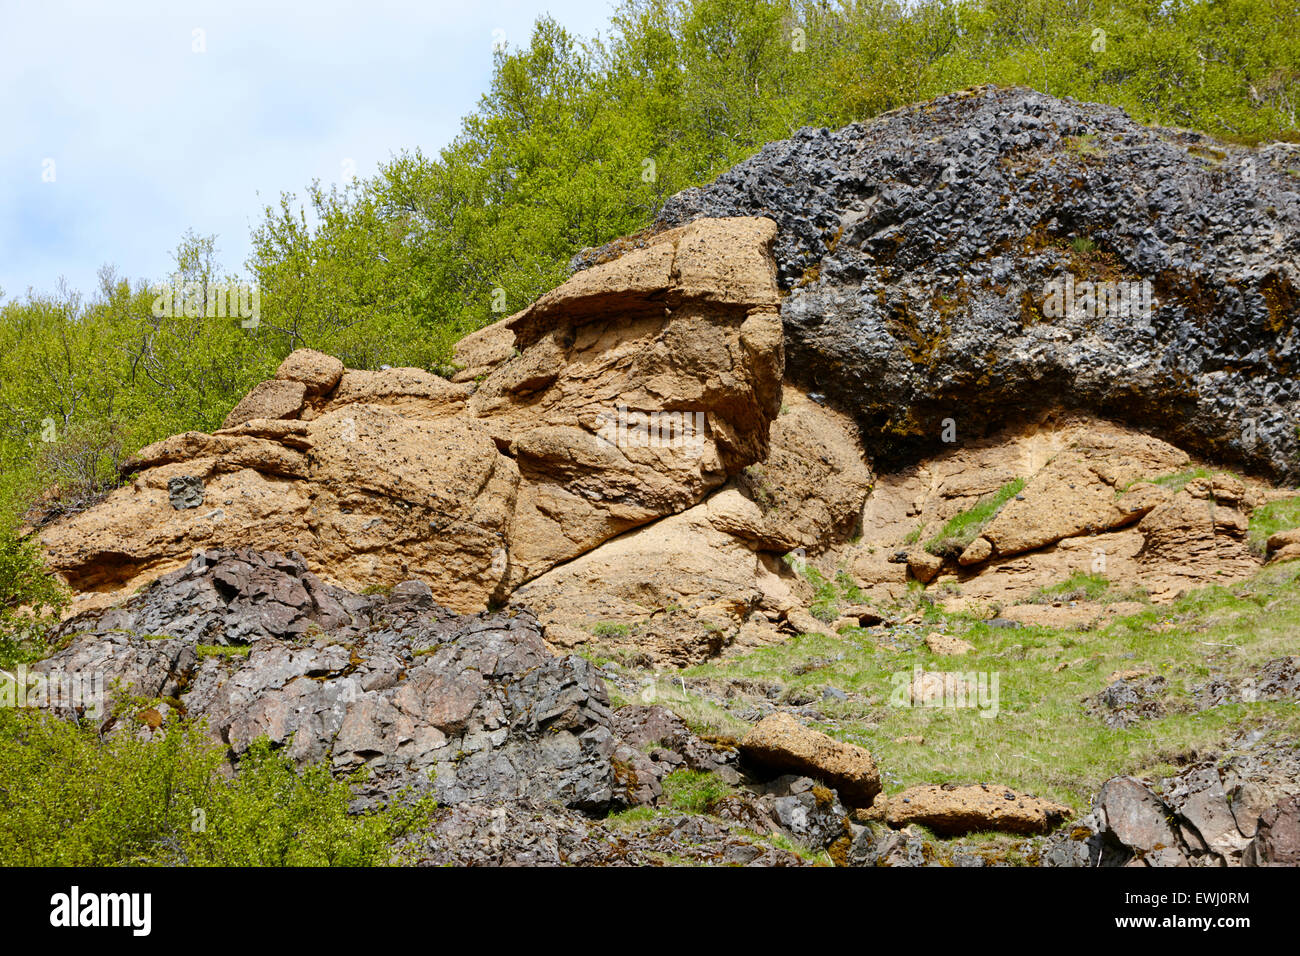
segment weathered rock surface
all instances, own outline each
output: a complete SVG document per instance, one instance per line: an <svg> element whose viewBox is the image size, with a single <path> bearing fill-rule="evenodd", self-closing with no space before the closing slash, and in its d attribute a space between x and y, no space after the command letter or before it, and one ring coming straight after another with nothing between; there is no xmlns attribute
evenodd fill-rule
<svg viewBox="0 0 1300 956"><path fill-rule="evenodd" d="M1300 819L1295 810L1300 788L1300 750L1290 741L1241 753L1223 760L1208 759L1154 785L1127 776L1108 779L1094 801L1092 811L1068 832L1054 837L1043 858L1050 865L1089 866L1181 866L1296 865L1300 860Z"/></svg>
<svg viewBox="0 0 1300 956"><path fill-rule="evenodd" d="M747 469L693 508L622 535L515 589L511 601L534 611L547 626L548 639L562 647L588 643L640 653L661 664L686 665L725 651L749 648L781 640L775 622L800 620L799 582L778 556L799 548L814 550L845 540L854 530L871 482L852 423L836 411L818 406L795 388L784 389L781 412L772 425L770 452L765 462ZM808 617L800 629L824 630L826 625ZM592 628L604 632L595 641Z"/></svg>
<svg viewBox="0 0 1300 956"><path fill-rule="evenodd" d="M841 549L838 556L870 597L886 600L902 597L909 579L929 584L937 599L952 611L1002 605L1012 619L1058 626L1083 624L1106 615L1105 605L1056 609L1037 605L1013 606L1016 602L1042 599L1038 592L1079 574L1105 578L1115 589L1105 596L1132 608L1133 597L1164 602L1191 588L1243 579L1258 571L1263 562L1246 541L1250 513L1261 505L1294 493L1222 472L1198 478L1185 451L1115 423L1073 413L1051 412L1026 420L895 473L880 475L864 506L860 542ZM948 522L1017 479L1025 483L959 552L942 546L942 533Z"/></svg>
<svg viewBox="0 0 1300 956"><path fill-rule="evenodd" d="M1286 146L1257 149L1230 146L1193 132L1142 127L1117 108L1062 100L1024 89L983 88L944 96L836 131L804 129L724 173L711 185L679 193L662 210L660 229L715 216L765 215L780 225L775 248L791 372L801 384L841 400L857 417L882 471L912 463L922 447L939 445L949 418L964 441L1013 413L1063 403L1157 433L1198 454L1293 481L1300 477L1300 381L1293 376L1300 354L1300 199ZM1150 281L1152 304L1128 312L1110 298L1100 307L1082 283ZM1069 275L1080 293L1060 318L1050 315L1048 283ZM591 250L575 259L575 268L604 258Z"/></svg>
<svg viewBox="0 0 1300 956"><path fill-rule="evenodd" d="M926 826L940 836L956 836L972 832L997 831L1021 834L1049 833L1072 815L1071 808L1006 788L978 784L961 786L951 785L913 787L889 798L885 817L890 826L898 828L914 823Z"/></svg>
<svg viewBox="0 0 1300 956"><path fill-rule="evenodd" d="M322 583L297 556L214 549L109 612L88 612L66 621L61 632L70 645L36 666L41 672L96 673L139 696L171 698L188 716L206 719L210 732L237 755L262 736L304 764L323 760L340 773L369 768L362 799L388 801L404 788L433 792L442 804L475 800L543 800L590 812L654 801L664 769L617 737L605 687L588 661L551 655L533 618L526 614L456 615L434 605L429 587L418 581L403 582L388 595L361 596ZM708 747L680 727L678 741L703 755ZM231 648L235 653L211 654L210 646Z"/></svg>
<svg viewBox="0 0 1300 956"><path fill-rule="evenodd" d="M517 802L497 804L467 803L439 810L429 831L420 835L417 859L420 865L444 866L652 866L675 865L724 866L806 866L800 855L756 840L751 829L743 824L695 815L666 815L641 828L619 827L595 821L579 813L543 804Z"/></svg>
<svg viewBox="0 0 1300 956"><path fill-rule="evenodd" d="M820 779L835 789L847 804L866 807L881 789L879 775L870 753L859 747L839 741L804 726L788 713L778 713L764 719L754 726L741 742L740 751L745 760L756 766L780 773L796 773Z"/></svg>
<svg viewBox="0 0 1300 956"><path fill-rule="evenodd" d="M460 353L475 369L475 382L451 382L419 369L346 370L338 360L307 349L293 354L231 412L219 433L177 435L143 449L128 465L135 479L99 506L47 526L40 532L50 563L82 597L126 591L184 564L196 550L219 546L294 551L335 583L357 588L419 578L429 584L441 604L461 611L480 609L520 585L626 531L698 505L710 492L768 453L770 425L780 410L783 346L771 246L776 229L769 219L734 219L695 224L662 234L644 251L578 276L479 337ZM810 537L819 522L854 522L852 493L866 471L857 452L855 485L829 497L827 507L792 533ZM168 485L179 477L189 484L184 507L176 507ZM822 468L831 479L845 469L832 463Z"/></svg>

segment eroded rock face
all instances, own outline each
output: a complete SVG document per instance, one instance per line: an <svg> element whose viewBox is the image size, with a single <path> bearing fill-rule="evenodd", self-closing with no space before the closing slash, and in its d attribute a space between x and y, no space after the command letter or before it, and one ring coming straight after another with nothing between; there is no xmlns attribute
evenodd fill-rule
<svg viewBox="0 0 1300 956"><path fill-rule="evenodd" d="M1025 89L984 88L945 96L836 131L804 129L731 169L711 184L672 197L660 216L661 228L715 216L766 215L780 224L775 250L791 374L801 383L845 403L856 415L882 471L912 463L926 446L939 448L947 418L967 437L1013 413L1063 403L1157 433L1194 453L1294 480L1300 477L1300 447L1293 424L1300 415L1300 332L1300 202L1292 147L1237 148L1195 133L1142 127L1116 108L1061 100ZM1150 281L1151 304L1084 299L1084 283ZM1068 276L1078 294L1053 316L1048 283ZM604 257L598 249L576 257L575 268Z"/></svg>
<svg viewBox="0 0 1300 956"><path fill-rule="evenodd" d="M1182 866L1297 865L1296 847L1300 845L1296 802L1300 789L1300 753L1291 740L1221 760L1203 760L1177 775L1152 785L1131 777L1114 777L1104 784L1094 801L1092 810L1071 832L1055 836L1045 858L1050 865L1093 866Z"/></svg>
<svg viewBox="0 0 1300 956"><path fill-rule="evenodd" d="M461 357L475 369L475 381L450 382L419 369L346 370L338 360L306 349L287 357L274 378L255 387L215 434L185 433L144 448L128 466L135 479L96 508L45 527L41 535L51 565L83 596L98 591L106 599L185 564L196 550L218 546L294 551L336 583L360 588L418 578L428 582L440 604L462 611L480 609L523 583L633 528L690 509L744 468L768 455L770 425L780 410L783 345L771 245L776 228L769 219L734 219L695 224L660 234L647 248L577 277L461 347ZM175 506L177 481L185 482L184 507Z"/></svg>
<svg viewBox="0 0 1300 956"><path fill-rule="evenodd" d="M435 605L430 589L420 581L404 582L387 595L359 595L325 584L295 555L212 549L109 612L86 612L65 622L60 633L70 645L34 667L38 672L95 675L136 695L171 699L191 717L206 719L209 731L236 756L262 736L303 764L324 761L336 772L370 769L361 797L386 802L407 786L449 804L485 799L546 801L590 812L654 801L665 769L617 736L607 693L593 666L578 656L556 657L547 648L534 618L524 613L458 616ZM675 742L706 759L710 749L681 727ZM131 728L130 714L110 719Z"/></svg>
<svg viewBox="0 0 1300 956"><path fill-rule="evenodd" d="M912 823L924 825L941 836L957 836L972 832L995 831L1023 834L1041 834L1050 832L1073 814L1069 807L1003 787L976 784L913 787L889 798L885 817L890 826L900 828Z"/></svg>
<svg viewBox="0 0 1300 956"><path fill-rule="evenodd" d="M748 468L696 506L613 539L516 589L513 603L533 610L547 627L548 640L563 648L589 643L641 654L658 664L687 665L726 651L747 649L784 639L776 627L800 614L796 575L779 558L794 550L819 551L842 542L855 532L872 480L853 423L843 414L816 404L797 388L785 387L778 416L772 425L768 458Z"/></svg>
<svg viewBox="0 0 1300 956"><path fill-rule="evenodd" d="M1264 556L1252 553L1247 540L1250 513L1259 506L1296 493L1221 472L1200 478L1185 450L1121 425L1076 413L1053 411L967 443L898 472L879 476L864 506L860 543L843 549L841 559L869 596L886 600L901 597L909 578L926 584L949 609L1003 606L1008 617L1028 624L1083 625L1103 614L1103 607L1056 608L1016 603L1041 599L1039 592L1078 574L1104 578L1112 586L1111 601L1125 593L1162 602L1192 588L1246 578L1260 570ZM965 546L945 543L944 532L952 520L969 513L1017 480L1023 484Z"/></svg>

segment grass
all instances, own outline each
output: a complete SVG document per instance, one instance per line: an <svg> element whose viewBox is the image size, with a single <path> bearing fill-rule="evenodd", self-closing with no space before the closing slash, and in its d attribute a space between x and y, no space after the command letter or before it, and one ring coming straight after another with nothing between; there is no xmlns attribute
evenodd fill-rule
<svg viewBox="0 0 1300 956"><path fill-rule="evenodd" d="M1030 599L1029 603L1051 603L1057 601L1096 601L1102 598L1110 588L1110 582L1102 575L1078 572L1058 584L1042 588Z"/></svg>
<svg viewBox="0 0 1300 956"><path fill-rule="evenodd" d="M889 793L916 784L989 781L1059 800L1085 813L1099 784L1114 774L1158 774L1170 772L1191 754L1215 749L1243 729L1264 728L1272 735L1300 735L1300 714L1292 701L1230 704L1197 712L1192 688L1213 676L1236 682L1250 676L1263 662L1295 652L1294 636L1300 629L1300 562L1264 569L1246 583L1198 590L1171 605L1153 606L1094 631L1032 627L997 629L969 615L931 611L922 625L896 630L891 644L878 643L868 631L847 629L843 636L806 635L738 657L688 668L688 677L778 682L789 691L805 690L814 696L825 719L817 728L873 752ZM983 718L979 709L890 706L890 693L897 675L911 676L918 665L927 670L977 672L998 676L997 716ZM1114 673L1136 668L1167 679L1166 715L1122 729L1108 728L1082 704L1110 684ZM924 644L925 633L938 630L965 639L976 647L958 663L932 654ZM821 699L820 689L829 683L848 692L847 700ZM1101 582L1090 579L1065 584L1098 591ZM819 667L800 675L800 666L815 659Z"/></svg>
<svg viewBox="0 0 1300 956"><path fill-rule="evenodd" d="M609 622L599 622L591 626L590 630L593 635L597 637L610 637L625 638L631 635L631 626L625 623Z"/></svg>
<svg viewBox="0 0 1300 956"><path fill-rule="evenodd" d="M839 617L841 608L845 605L865 603L865 597L850 575L841 568L831 577L805 562L796 561L794 554L785 555L784 562L812 586L814 593L809 609L811 614L821 622L831 624Z"/></svg>
<svg viewBox="0 0 1300 956"><path fill-rule="evenodd" d="M663 801L674 810L689 813L707 813L722 799L733 792L733 788L711 773L691 770L677 770L662 779Z"/></svg>
<svg viewBox="0 0 1300 956"><path fill-rule="evenodd" d="M1269 503L1254 510L1251 515L1248 536L1248 543L1252 552L1261 556L1265 553L1268 538L1280 531L1300 527L1300 496Z"/></svg>
<svg viewBox="0 0 1300 956"><path fill-rule="evenodd" d="M1026 485L1026 479L1018 478L1001 487L991 494L982 498L971 508L951 518L938 533L925 543L924 549L931 554L942 557L956 557L976 538L1007 502L1020 493Z"/></svg>
<svg viewBox="0 0 1300 956"><path fill-rule="evenodd" d="M738 739L744 736L750 728L749 724L731 714L724 708L697 694L693 694L683 688L681 679L665 677L663 680L656 678L648 688L642 687L639 693L630 698L611 687L610 692L611 700L616 708L633 703L658 704L677 714L693 732L702 737Z"/></svg>
<svg viewBox="0 0 1300 956"><path fill-rule="evenodd" d="M1100 145L1095 134L1087 134L1078 136L1069 136L1065 138L1064 145L1068 151L1076 154L1097 157L1102 157L1107 154L1106 150Z"/></svg>

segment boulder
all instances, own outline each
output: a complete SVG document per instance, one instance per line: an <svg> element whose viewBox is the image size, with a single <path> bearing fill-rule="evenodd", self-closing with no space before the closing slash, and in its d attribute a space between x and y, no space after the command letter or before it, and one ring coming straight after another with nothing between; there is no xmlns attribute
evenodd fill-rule
<svg viewBox="0 0 1300 956"><path fill-rule="evenodd" d="M746 763L773 773L792 773L806 775L823 781L837 791L846 804L852 806L868 806L881 789L879 775L870 753L862 748L835 740L824 734L806 727L789 714L778 712L762 720L749 731L740 743L740 752Z"/></svg>
<svg viewBox="0 0 1300 956"><path fill-rule="evenodd" d="M985 87L941 96L837 131L807 128L765 148L703 187L687 189L664 204L655 228L668 229L708 217L766 215L779 224L774 252L792 372L843 404L859 420L881 471L896 470L950 440L969 441L1018 411L1061 403L1143 429L1209 459L1235 462L1290 482L1300 478L1300 381L1295 376L1300 277L1293 250L1300 235L1300 200L1281 150L1270 155L1188 131L1143 127L1122 111L1018 88ZM1269 241L1223 244L1221 237L1258 235L1262 228ZM578 268L603 257L598 250L574 260ZM1224 158L1207 168L1206 151Z"/></svg>
<svg viewBox="0 0 1300 956"><path fill-rule="evenodd" d="M890 797L885 817L891 827L900 828L912 823L924 825L940 836L951 837L973 832L996 831L1020 834L1040 834L1049 832L1074 814L1069 807L1003 787L984 785L946 785L913 787Z"/></svg>
<svg viewBox="0 0 1300 956"><path fill-rule="evenodd" d="M1254 866L1300 866L1300 797L1292 796L1267 809L1259 817L1256 834L1245 850L1243 865Z"/></svg>
<svg viewBox="0 0 1300 956"><path fill-rule="evenodd" d="M289 355L279 366L274 379L302 383L305 387L307 396L315 397L329 392L338 384L344 373L344 365L339 359L313 349L298 349Z"/></svg>

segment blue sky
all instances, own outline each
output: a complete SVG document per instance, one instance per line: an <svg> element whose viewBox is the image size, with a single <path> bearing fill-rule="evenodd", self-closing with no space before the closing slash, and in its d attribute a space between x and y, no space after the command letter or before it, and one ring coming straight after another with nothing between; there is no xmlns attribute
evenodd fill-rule
<svg viewBox="0 0 1300 956"><path fill-rule="evenodd" d="M97 269L111 262L122 276L157 281L166 276L176 244L186 229L217 236L219 259L225 270L243 272L251 229L283 190L298 192L313 179L340 183L351 168L364 177L399 149L418 146L430 154L450 141L489 83L494 39L522 46L538 16L548 12L571 31L586 36L604 29L613 6L609 0L464 0L458 3L375 0L371 2L201 2L0 0L0 287L6 300L54 289L59 278L88 294L98 288Z"/></svg>

